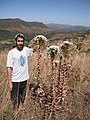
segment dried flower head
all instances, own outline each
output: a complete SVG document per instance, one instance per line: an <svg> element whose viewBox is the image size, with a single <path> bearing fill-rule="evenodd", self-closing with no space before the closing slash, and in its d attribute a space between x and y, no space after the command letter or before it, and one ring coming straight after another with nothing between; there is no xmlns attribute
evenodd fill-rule
<svg viewBox="0 0 90 120"><path fill-rule="evenodd" d="M63 55L66 57L69 55L73 47L74 47L72 42L66 41L64 41L61 45L60 43L60 47Z"/></svg>
<svg viewBox="0 0 90 120"><path fill-rule="evenodd" d="M71 45L72 47L73 43L68 41L64 41L63 43L69 45Z"/></svg>
<svg viewBox="0 0 90 120"><path fill-rule="evenodd" d="M59 46L52 45L52 46L47 47L47 54L52 58L54 58L58 53L59 55L60 49L59 51Z"/></svg>
<svg viewBox="0 0 90 120"><path fill-rule="evenodd" d="M34 47L32 46L39 45L43 47L46 46L47 41L48 41L46 37L43 35L39 35L35 36L32 40L31 39L30 46Z"/></svg>

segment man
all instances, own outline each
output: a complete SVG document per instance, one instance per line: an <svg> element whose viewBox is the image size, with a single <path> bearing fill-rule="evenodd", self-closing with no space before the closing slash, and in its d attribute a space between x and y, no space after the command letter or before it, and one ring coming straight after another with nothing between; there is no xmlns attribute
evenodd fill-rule
<svg viewBox="0 0 90 120"><path fill-rule="evenodd" d="M8 55L7 56L7 75L8 85L11 97L11 98L13 105L13 109L18 109L16 108L22 109L25 99L26 91L27 80L29 79L28 68L28 57L32 56L32 49L28 49L30 48L24 46L24 44L25 38L23 34L20 33L16 35L15 38L16 47L9 51Z"/></svg>

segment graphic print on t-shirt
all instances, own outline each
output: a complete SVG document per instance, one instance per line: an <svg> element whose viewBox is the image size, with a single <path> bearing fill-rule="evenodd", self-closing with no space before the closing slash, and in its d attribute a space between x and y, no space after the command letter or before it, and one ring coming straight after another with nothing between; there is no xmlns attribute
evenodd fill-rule
<svg viewBox="0 0 90 120"><path fill-rule="evenodd" d="M20 66L24 66L26 61L25 58L26 57L21 55L19 59L18 58L18 63Z"/></svg>

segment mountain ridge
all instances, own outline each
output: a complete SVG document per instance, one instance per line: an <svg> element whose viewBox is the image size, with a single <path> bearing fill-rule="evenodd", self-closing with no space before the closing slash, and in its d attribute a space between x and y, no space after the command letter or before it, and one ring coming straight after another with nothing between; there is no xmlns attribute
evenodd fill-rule
<svg viewBox="0 0 90 120"><path fill-rule="evenodd" d="M40 22L27 22L23 20L17 18L13 19L11 18L7 18L9 19L0 19L0 38L4 39L5 36L7 36L8 40L10 38L12 38L12 36L19 32L24 33L27 38L31 38L33 36L37 34L47 34L48 32L52 32L53 30L53 29L48 27L44 24ZM7 33L9 34L9 32L11 36L10 37L6 35L4 34Z"/></svg>
<svg viewBox="0 0 90 120"><path fill-rule="evenodd" d="M42 34L46 36L46 38L47 36L49 40L52 40L54 38L55 40L60 39L62 39L66 37L73 36L74 33L75 35L78 31L78 34L80 31L80 33L85 31L90 30L90 27L76 26L61 24L55 24L49 23L51 24L45 24L41 22L29 22L22 20L18 18L9 18L5 19L0 19L0 40L13 39L14 39L13 35L14 37L18 32L19 34L19 32L24 34L28 40L32 39L35 35Z"/></svg>
<svg viewBox="0 0 90 120"><path fill-rule="evenodd" d="M47 27L53 28L60 31L64 30L65 31L70 31L83 30L90 30L90 27L79 25L75 25L61 24L54 23L50 23L46 25L49 26Z"/></svg>

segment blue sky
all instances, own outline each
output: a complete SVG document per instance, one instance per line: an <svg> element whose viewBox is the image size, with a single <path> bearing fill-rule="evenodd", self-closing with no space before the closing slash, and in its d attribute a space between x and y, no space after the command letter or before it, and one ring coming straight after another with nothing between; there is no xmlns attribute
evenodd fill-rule
<svg viewBox="0 0 90 120"><path fill-rule="evenodd" d="M64 24L75 25L90 26L90 0L0 0L0 19L5 18L19 18L26 21L31 22L36 21L46 23L44 24L51 23Z"/></svg>

